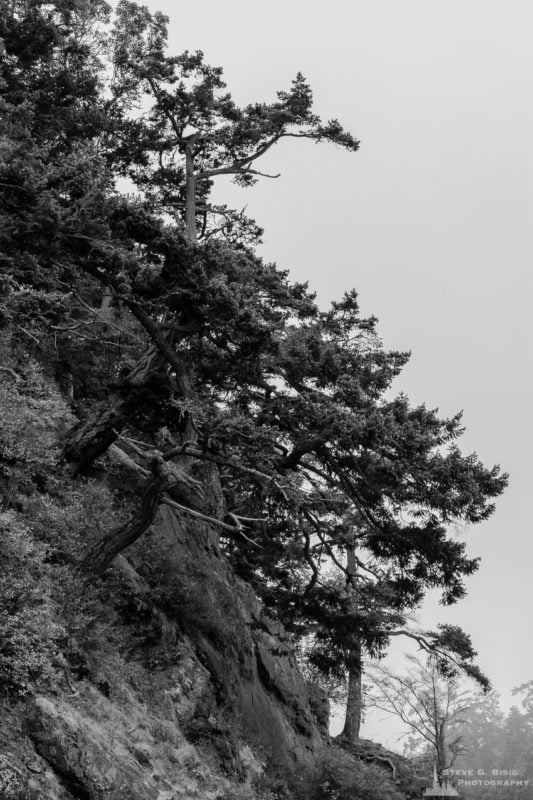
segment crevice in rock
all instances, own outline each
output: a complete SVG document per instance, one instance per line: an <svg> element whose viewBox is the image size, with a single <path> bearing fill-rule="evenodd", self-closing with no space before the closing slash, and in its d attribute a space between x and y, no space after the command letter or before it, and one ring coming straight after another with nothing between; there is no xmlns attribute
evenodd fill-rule
<svg viewBox="0 0 533 800"><path fill-rule="evenodd" d="M37 752L43 758L53 771L62 787L71 795L74 800L94 800L94 795L79 779L72 771L58 765L48 756L44 754L36 747Z"/></svg>

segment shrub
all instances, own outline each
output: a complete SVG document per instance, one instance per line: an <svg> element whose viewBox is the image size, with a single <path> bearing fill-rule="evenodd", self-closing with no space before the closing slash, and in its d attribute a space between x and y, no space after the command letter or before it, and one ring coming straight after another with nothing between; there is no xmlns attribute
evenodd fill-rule
<svg viewBox="0 0 533 800"><path fill-rule="evenodd" d="M398 790L388 775L376 765L363 763L336 746L328 749L324 761L321 776L313 800L361 800L405 800L404 794Z"/></svg>
<svg viewBox="0 0 533 800"><path fill-rule="evenodd" d="M39 494L27 507L28 514L31 518L33 535L54 550L58 556L64 552L67 561L77 562L83 557L88 547L92 546L111 528L117 523L118 519L114 509L112 495L105 485L89 479L77 482L69 482L63 477L54 488L54 496Z"/></svg>
<svg viewBox="0 0 533 800"><path fill-rule="evenodd" d="M46 548L32 539L29 529L21 522L14 511L0 513L0 561L2 565L0 576L0 693L18 696L28 694L37 684L53 681L64 662L61 653L61 644L65 639L66 633L59 620L55 603L52 597L53 582L51 569L45 562Z"/></svg>
<svg viewBox="0 0 533 800"><path fill-rule="evenodd" d="M17 366L17 371L8 367L0 371L0 406L2 413L3 422L0 432L0 458L7 463L17 462L33 468L50 469L56 465L59 457L58 434L68 425L73 424L74 419L64 399L55 387L45 378L39 365L34 360L28 360L23 367Z"/></svg>

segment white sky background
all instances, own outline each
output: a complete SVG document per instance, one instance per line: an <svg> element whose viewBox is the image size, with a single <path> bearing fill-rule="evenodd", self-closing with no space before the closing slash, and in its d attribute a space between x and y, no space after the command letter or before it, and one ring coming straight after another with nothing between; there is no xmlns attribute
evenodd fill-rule
<svg viewBox="0 0 533 800"><path fill-rule="evenodd" d="M148 7L169 14L171 51L203 49L209 63L223 67L228 88L238 103L275 100L275 90L288 88L299 69L314 89L316 111L325 119L335 117L362 142L356 155L331 146L289 140L262 161L262 169L282 173L282 177L243 191L222 178L216 186L215 199L246 210L265 230L264 257L289 270L293 280L308 280L323 305L355 286L364 313L380 318L379 328L387 348L412 351L412 359L395 385L417 403L423 402L449 416L462 408L467 431L462 440L463 451L476 451L487 465L499 462L511 475L511 483L493 519L467 532L470 554L483 556L480 572L468 581L468 597L450 610L429 601L419 618L428 627L439 621L459 624L472 634L481 665L508 701L512 687L533 678L533 638L528 620L533 607L533 547L530 492L533 484L532 377L532 194L533 0L331 0L327 2L230 0L175 4L166 0L148 0ZM390 724L381 729L373 723L362 733L392 743Z"/></svg>

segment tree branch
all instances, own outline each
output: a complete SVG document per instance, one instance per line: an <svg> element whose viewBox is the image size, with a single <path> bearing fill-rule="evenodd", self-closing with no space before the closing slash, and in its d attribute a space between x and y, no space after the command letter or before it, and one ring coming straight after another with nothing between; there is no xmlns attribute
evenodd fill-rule
<svg viewBox="0 0 533 800"><path fill-rule="evenodd" d="M245 167L239 167L235 165L231 165L227 167L216 168L202 171L196 174L197 179L201 179L201 180L219 175L228 174L248 174L275 179L280 177L281 173L275 174L276 175L269 174L253 169Z"/></svg>
<svg viewBox="0 0 533 800"><path fill-rule="evenodd" d="M229 516L235 520L236 524L231 526L214 517L209 516L182 505L174 501L167 497L163 497L161 502L171 507L180 512L218 527L227 532L233 535L237 534L254 546L262 550L262 546L250 539L244 532L243 527L238 518L235 514L230 513Z"/></svg>

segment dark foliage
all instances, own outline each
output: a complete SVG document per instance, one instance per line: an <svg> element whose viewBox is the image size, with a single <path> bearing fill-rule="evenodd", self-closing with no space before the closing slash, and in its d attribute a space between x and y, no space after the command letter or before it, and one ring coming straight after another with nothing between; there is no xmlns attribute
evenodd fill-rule
<svg viewBox="0 0 533 800"><path fill-rule="evenodd" d="M174 502L179 513L206 515L220 529L223 548L233 567L298 638L313 638L312 660L326 674L341 674L353 647L362 643L369 653L381 653L429 588L441 588L446 604L464 596L464 581L479 565L447 531L455 523L477 523L489 517L507 480L498 467L486 468L475 455L463 455L456 444L462 432L460 414L445 420L426 406L412 407L405 396L392 397L391 386L408 355L382 349L374 319L361 318L355 291L322 312L306 286L290 283L287 273L261 261L252 248L259 228L241 214L210 204L210 187L219 174L229 174L246 187L262 176L259 158L283 138L306 138L356 151L359 143L334 120L324 123L312 111L312 92L301 74L273 103L238 108L225 89L220 69L207 66L201 54L166 55L166 19L130 2L119 3L111 36L113 63L104 65L112 77L105 87L101 42L108 11L104 3L0 2L0 34L3 42L0 159L0 237L1 323L16 339L20 357L35 357L47 374L55 376L81 421L65 438L65 453L77 474L94 469L94 460L115 443L146 483L140 509L114 528L86 560L88 570L104 571L114 555L148 529L161 499ZM472 664L473 652L455 631L446 630L426 640ZM117 192L115 182L125 175L136 184L134 196ZM195 478L195 463L213 464L209 480ZM165 469L165 479L145 503L148 489ZM210 506L204 499L210 492L219 498ZM355 566L346 568L347 552Z"/></svg>

